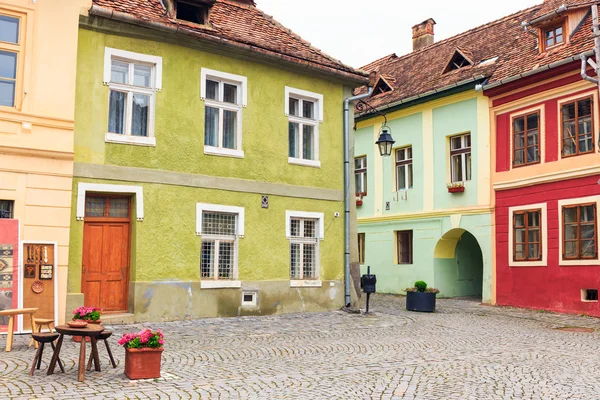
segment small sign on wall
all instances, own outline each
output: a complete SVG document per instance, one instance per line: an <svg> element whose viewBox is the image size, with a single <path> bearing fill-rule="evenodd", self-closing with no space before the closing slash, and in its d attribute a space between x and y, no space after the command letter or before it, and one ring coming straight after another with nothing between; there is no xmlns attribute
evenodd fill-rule
<svg viewBox="0 0 600 400"><path fill-rule="evenodd" d="M265 195L262 196L261 206L262 208L267 209L269 208L269 197Z"/></svg>

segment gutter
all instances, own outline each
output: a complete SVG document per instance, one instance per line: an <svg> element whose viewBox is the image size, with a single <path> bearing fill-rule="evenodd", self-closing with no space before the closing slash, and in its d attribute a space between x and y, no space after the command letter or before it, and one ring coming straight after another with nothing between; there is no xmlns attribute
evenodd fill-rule
<svg viewBox="0 0 600 400"><path fill-rule="evenodd" d="M581 55L576 55L544 66L539 68L515 75L482 87L483 90L487 90L495 88L508 83L546 71L552 69L562 66L581 59ZM588 57L594 55L594 51L589 51L581 54Z"/></svg>
<svg viewBox="0 0 600 400"><path fill-rule="evenodd" d="M525 29L526 31L528 26L531 26L550 18L563 13L567 11L569 8L567 5L563 4L555 10L551 12L539 17L527 22L523 22L522 25Z"/></svg>
<svg viewBox="0 0 600 400"><path fill-rule="evenodd" d="M368 82L368 77L366 73L354 73L340 70L310 61L295 57L274 52L274 51L251 45L241 43L226 39L207 33L193 31L179 25L172 25L161 22L146 20L129 14L93 4L88 11L89 15L100 17L170 33L178 35L184 35L195 39L199 39L220 46L224 46L236 49L244 53L248 53L269 59L276 62L282 62L290 63L297 67L303 67L310 71L314 71L336 76L357 83L364 84Z"/></svg>

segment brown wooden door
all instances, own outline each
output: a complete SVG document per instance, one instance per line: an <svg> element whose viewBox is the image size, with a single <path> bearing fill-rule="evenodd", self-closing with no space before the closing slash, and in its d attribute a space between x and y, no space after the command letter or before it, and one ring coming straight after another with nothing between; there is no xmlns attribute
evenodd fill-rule
<svg viewBox="0 0 600 400"><path fill-rule="evenodd" d="M82 291L84 295L84 302L86 306L98 306L105 312L120 312L128 310L129 262L129 242L130 222L125 222L124 218L111 218L107 216L86 218L84 225L83 259L82 270ZM107 207L110 199L106 199Z"/></svg>

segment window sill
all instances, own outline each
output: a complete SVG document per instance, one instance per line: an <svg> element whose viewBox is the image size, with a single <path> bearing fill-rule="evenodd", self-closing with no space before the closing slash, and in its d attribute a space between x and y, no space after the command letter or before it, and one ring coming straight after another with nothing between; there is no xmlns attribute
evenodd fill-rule
<svg viewBox="0 0 600 400"><path fill-rule="evenodd" d="M321 164L320 161L314 160L307 160L290 157L288 157L288 163L296 165L312 167L317 168L321 168Z"/></svg>
<svg viewBox="0 0 600 400"><path fill-rule="evenodd" d="M111 133L106 133L105 137L105 141L109 143L129 144L134 145L156 147L156 138L154 137L136 136L119 134Z"/></svg>
<svg viewBox="0 0 600 400"><path fill-rule="evenodd" d="M237 158L244 158L244 150L226 149L217 147L207 146L205 144L204 149L204 154L209 155L213 155L230 157Z"/></svg>
<svg viewBox="0 0 600 400"><path fill-rule="evenodd" d="M567 267L588 266L600 266L600 260L596 259L588 259L568 260L560 259L559 262L559 266L562 267Z"/></svg>
<svg viewBox="0 0 600 400"><path fill-rule="evenodd" d="M241 281L237 280L200 280L201 289L215 289L236 288L241 288Z"/></svg>
<svg viewBox="0 0 600 400"><path fill-rule="evenodd" d="M322 281L320 280L290 280L290 288L307 287L322 287Z"/></svg>
<svg viewBox="0 0 600 400"><path fill-rule="evenodd" d="M513 268L514 267L518 268L521 267L547 267L547 262L545 261L510 261L509 263L509 267Z"/></svg>

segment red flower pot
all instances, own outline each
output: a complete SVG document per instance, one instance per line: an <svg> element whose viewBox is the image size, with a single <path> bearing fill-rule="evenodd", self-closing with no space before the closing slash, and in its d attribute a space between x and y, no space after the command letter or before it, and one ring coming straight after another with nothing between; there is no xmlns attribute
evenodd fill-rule
<svg viewBox="0 0 600 400"><path fill-rule="evenodd" d="M361 206L363 203L363 201L361 200L356 200L356 204L357 206Z"/></svg>
<svg viewBox="0 0 600 400"><path fill-rule="evenodd" d="M103 321L102 320L92 321L94 320L84 320L89 324L99 324ZM75 342L79 343L82 341L82 337L80 336L73 336L72 338ZM86 337L86 342L90 342L90 337Z"/></svg>
<svg viewBox="0 0 600 400"><path fill-rule="evenodd" d="M145 379L160 378L161 358L164 348L155 348L132 349L126 348L125 361L125 375L130 379Z"/></svg>
<svg viewBox="0 0 600 400"><path fill-rule="evenodd" d="M464 192L465 189L463 185L462 187L450 187L448 188L448 192L451 193Z"/></svg>

